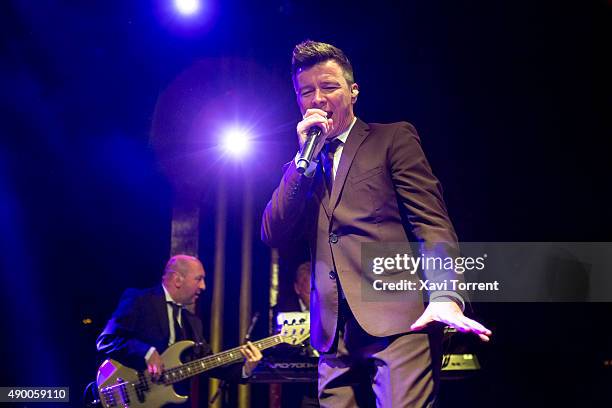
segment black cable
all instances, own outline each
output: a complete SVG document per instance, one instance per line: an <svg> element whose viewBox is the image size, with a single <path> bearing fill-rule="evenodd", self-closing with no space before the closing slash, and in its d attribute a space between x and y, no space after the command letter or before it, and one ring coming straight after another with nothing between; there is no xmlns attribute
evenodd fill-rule
<svg viewBox="0 0 612 408"><path fill-rule="evenodd" d="M85 406L89 408L95 408L101 406L101 402L99 398L97 387L97 384L94 380L85 387L83 395L83 401Z"/></svg>

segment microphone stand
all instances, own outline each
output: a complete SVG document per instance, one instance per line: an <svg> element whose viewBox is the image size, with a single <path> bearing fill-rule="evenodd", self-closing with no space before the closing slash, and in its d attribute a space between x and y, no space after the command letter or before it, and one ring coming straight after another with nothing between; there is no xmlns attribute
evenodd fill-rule
<svg viewBox="0 0 612 408"><path fill-rule="evenodd" d="M253 329L259 318L260 314L259 312L256 312L253 316L249 327L246 334L245 333L244 342L245 342L249 341Z"/></svg>
<svg viewBox="0 0 612 408"><path fill-rule="evenodd" d="M209 405L213 405L220 395L222 391L225 391L228 387L229 384L225 380L221 380L219 386L217 390L210 400ZM259 312L256 312L253 316L250 325L244 338L245 343L250 340L251 333L259 317Z"/></svg>

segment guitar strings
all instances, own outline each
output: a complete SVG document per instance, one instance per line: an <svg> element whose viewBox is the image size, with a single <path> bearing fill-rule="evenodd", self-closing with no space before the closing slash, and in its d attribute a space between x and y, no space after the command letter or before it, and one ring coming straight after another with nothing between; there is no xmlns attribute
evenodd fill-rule
<svg viewBox="0 0 612 408"><path fill-rule="evenodd" d="M238 360L243 357L239 351L242 347L238 347L219 353L224 356L212 355L190 362L178 367L170 368L162 374L162 384L167 385L172 384L192 376L190 371L192 367L197 371L203 372ZM152 379L149 373L145 371L140 377L139 382L131 382L127 381L120 383L111 385L103 388L100 392L106 399L112 400L106 402L110 405L116 405L119 399L131 401L134 398L140 400L138 386L143 387L143 393L149 389L148 383L158 384L159 382ZM253 343L261 349L265 349L281 343L283 337L292 337L292 335L287 335L282 333ZM187 377L183 372L187 365ZM237 353L241 358L233 357ZM115 396L115 390L117 390L119 395ZM179 378L176 377L176 372L179 372ZM172 374L172 380L167 376ZM211 366L207 367L209 361Z"/></svg>

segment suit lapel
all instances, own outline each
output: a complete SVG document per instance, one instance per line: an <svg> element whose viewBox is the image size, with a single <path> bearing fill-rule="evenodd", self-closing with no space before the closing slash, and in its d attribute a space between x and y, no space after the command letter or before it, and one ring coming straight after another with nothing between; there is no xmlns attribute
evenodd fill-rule
<svg viewBox="0 0 612 408"><path fill-rule="evenodd" d="M337 205L349 171L354 158L359 148L369 133L369 128L367 124L358 119L357 120L351 131L343 148L339 165L334 180L330 200L328 217L333 212Z"/></svg>
<svg viewBox="0 0 612 408"><path fill-rule="evenodd" d="M202 342L203 340L201 335L202 331L201 323L196 315L192 314L190 311L184 310L183 316L184 316L186 321L185 323L189 326L189 330L191 330L191 335L193 336L192 340L196 342Z"/></svg>
<svg viewBox="0 0 612 408"><path fill-rule="evenodd" d="M328 190L325 185L325 181L323 175L322 159L319 159L318 167L315 174L314 186L314 193L325 212L328 218L329 218L331 214L331 210L329 208L329 198L330 198Z"/></svg>
<svg viewBox="0 0 612 408"><path fill-rule="evenodd" d="M160 324L160 332L167 343L170 335L169 328L169 320L164 292L162 287L160 285L155 292L155 299L154 304L155 312L158 316L157 320Z"/></svg>

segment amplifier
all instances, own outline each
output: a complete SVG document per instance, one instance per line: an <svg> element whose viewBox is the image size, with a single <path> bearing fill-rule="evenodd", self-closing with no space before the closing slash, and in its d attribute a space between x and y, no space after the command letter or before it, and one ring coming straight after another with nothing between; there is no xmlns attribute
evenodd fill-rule
<svg viewBox="0 0 612 408"><path fill-rule="evenodd" d="M318 357L293 356L288 358L276 357L265 357L255 369L249 381L252 383L284 383L307 382L317 382L317 377ZM458 379L463 378L479 370L481 366L475 354L445 354L443 357L441 379Z"/></svg>
<svg viewBox="0 0 612 408"><path fill-rule="evenodd" d="M284 383L307 382L317 382L317 377L318 357L301 357L283 358L265 357L255 369L248 382L255 383Z"/></svg>

